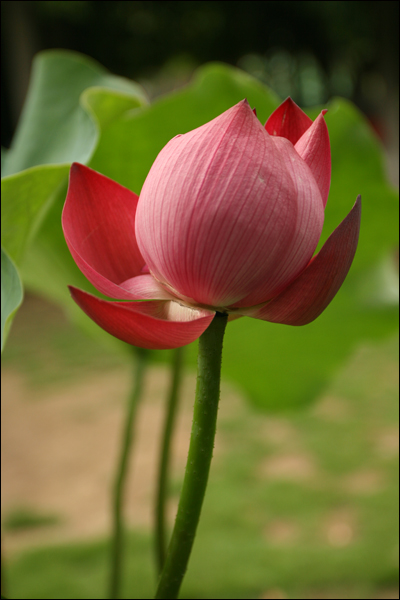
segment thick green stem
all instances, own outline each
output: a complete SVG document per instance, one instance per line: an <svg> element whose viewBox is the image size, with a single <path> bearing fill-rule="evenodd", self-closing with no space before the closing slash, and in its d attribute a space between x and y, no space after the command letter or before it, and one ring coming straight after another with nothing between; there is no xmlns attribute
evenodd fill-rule
<svg viewBox="0 0 400 600"><path fill-rule="evenodd" d="M193 544L205 493L213 450L220 390L220 378L223 337L227 321L227 314L216 313L215 317L208 328L199 339L198 368L196 395L190 444L185 475L176 520L164 567L159 582L155 599L176 599L185 573Z"/></svg>
<svg viewBox="0 0 400 600"><path fill-rule="evenodd" d="M171 388L169 394L165 419L159 466L158 485L156 500L155 515L155 549L158 572L161 573L165 561L166 551L166 507L167 495L168 473L170 454L172 436L175 425L180 386L182 377L182 371L184 348L182 347L175 350L173 356Z"/></svg>
<svg viewBox="0 0 400 600"><path fill-rule="evenodd" d="M123 523L122 510L127 472L129 459L133 438L133 426L137 408L142 392L144 374L148 358L149 351L139 348L133 348L136 368L135 369L132 393L128 400L119 459L117 466L113 491L113 530L111 544L111 571L109 593L109 598L112 600L119 598L121 583L122 562L123 548Z"/></svg>

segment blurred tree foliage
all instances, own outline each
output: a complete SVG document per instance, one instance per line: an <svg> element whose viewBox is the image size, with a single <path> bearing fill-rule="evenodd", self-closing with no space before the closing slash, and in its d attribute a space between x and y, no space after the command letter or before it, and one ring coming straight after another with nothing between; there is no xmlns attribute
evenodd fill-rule
<svg viewBox="0 0 400 600"><path fill-rule="evenodd" d="M205 62L216 60L236 65L250 72L272 87L281 96L291 95L302 106L324 102L334 94L350 98L372 117L381 111L392 86L397 87L398 75L398 2L382 1L316 2L312 1L256 2L188 1L184 2L130 1L44 1L22 2L2 2L2 129L2 144L8 147L19 111L13 105L22 104L32 57L39 50L50 48L65 48L82 52L94 58L113 72L148 84L150 94L156 95L186 81L195 67Z"/></svg>

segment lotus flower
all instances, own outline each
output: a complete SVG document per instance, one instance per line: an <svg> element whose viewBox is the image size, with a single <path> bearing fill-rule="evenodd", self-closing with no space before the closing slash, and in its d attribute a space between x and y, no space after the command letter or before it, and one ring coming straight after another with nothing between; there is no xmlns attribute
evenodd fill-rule
<svg viewBox="0 0 400 600"><path fill-rule="evenodd" d="M313 256L321 235L331 176L329 135L322 112L314 122L289 98L270 116L264 128L245 99L210 122L184 135L175 136L159 153L144 183L140 197L108 178L80 164L72 164L68 192L62 218L63 229L68 246L80 270L101 293L121 301L106 301L70 286L72 297L87 315L113 336L139 347L162 349L183 346L197 339L208 326L217 311L228 313L230 320L244 316L290 325L304 325L318 317L337 293L349 270L357 247L360 221L361 201L360 196L350 212L331 235L317 255Z"/></svg>

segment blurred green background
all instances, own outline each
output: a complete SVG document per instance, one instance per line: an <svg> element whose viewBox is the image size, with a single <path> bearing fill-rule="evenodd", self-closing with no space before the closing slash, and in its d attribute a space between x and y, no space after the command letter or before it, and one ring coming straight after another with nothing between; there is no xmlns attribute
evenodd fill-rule
<svg viewBox="0 0 400 600"><path fill-rule="evenodd" d="M312 2L229 2L136 2L46 1L20 2L2 2L2 145L8 147L24 100L33 56L40 50L52 48L66 48L84 53L96 59L112 72L143 83L152 97L187 82L194 68L208 61L222 61L241 68L255 75L277 92L282 99L289 95L301 106L311 106L325 102L335 94L351 99L370 117L385 137L396 136L398 89L398 2Z"/></svg>
<svg viewBox="0 0 400 600"><path fill-rule="evenodd" d="M89 164L138 192L156 142L144 140L152 127L168 140L179 126L190 128L222 110L246 87L263 123L277 102L289 95L305 108L325 103L336 94L354 101L367 116L375 135L349 104L333 101L327 116L335 155L326 237L344 216L360 191L366 201L363 245L358 253L355 273L320 320L306 328L279 327L246 318L230 325L226 336L223 374L224 380L218 445L202 522L182 598L397 598L397 468L398 464L396 294L393 193L385 182L385 167L393 184L398 184L398 107L397 2L330 2L2 2L2 145L8 148L24 101L33 55L40 49L59 47L84 52L115 73L140 82L155 106L101 131L103 136ZM129 390L131 365L121 346L103 345L72 325L59 306L47 299L58 299L57 260L51 263L45 300L29 292L16 318L3 358L3 526L6 595L23 598L103 597L107 568L108 495L125 397ZM155 353L138 432L137 457L133 460L127 510L132 531L124 597L151 597L154 581L150 531L154 465L170 353ZM182 477L190 423L196 344L187 349L188 370L171 492L171 523ZM168 95L188 83L196 67L211 59L237 66L256 78L245 80L218 67L207 68L187 90ZM38 239L48 244L59 221L59 209L52 210ZM105 117L107 105L92 95L92 107ZM28 255L23 278L28 285L31 268ZM135 146L125 135L128 127L138 139ZM112 158L107 151L107 142L119 148ZM197 115L185 114L185 105L196 107ZM136 161L131 173L125 165L134 155ZM31 262L39 256L37 247L31 251ZM257 81L270 87L271 93L257 86ZM254 411L254 406L267 408L269 412ZM140 442L140 434L153 443ZM295 404L307 407L294 412Z"/></svg>

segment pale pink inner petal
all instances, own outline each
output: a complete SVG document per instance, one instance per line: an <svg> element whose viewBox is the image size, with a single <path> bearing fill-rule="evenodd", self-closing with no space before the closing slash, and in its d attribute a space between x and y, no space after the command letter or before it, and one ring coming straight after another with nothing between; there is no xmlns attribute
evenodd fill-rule
<svg viewBox="0 0 400 600"><path fill-rule="evenodd" d="M156 310L153 302L149 305L147 313L148 314L158 318L176 322L188 322L197 320L201 318L208 317L215 314L213 312L205 309L197 309L182 305L174 301L168 301L161 304L161 302Z"/></svg>
<svg viewBox="0 0 400 600"><path fill-rule="evenodd" d="M133 298L140 300L176 300L173 295L166 290L151 274L143 274L127 280L120 284L121 288L129 292Z"/></svg>

